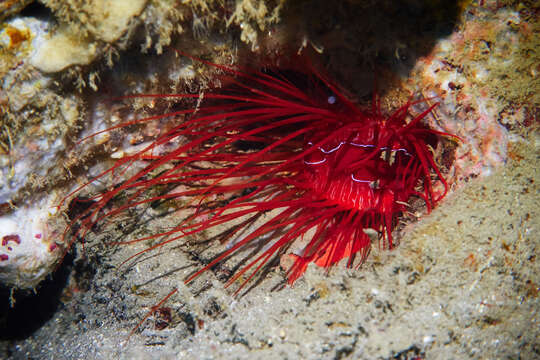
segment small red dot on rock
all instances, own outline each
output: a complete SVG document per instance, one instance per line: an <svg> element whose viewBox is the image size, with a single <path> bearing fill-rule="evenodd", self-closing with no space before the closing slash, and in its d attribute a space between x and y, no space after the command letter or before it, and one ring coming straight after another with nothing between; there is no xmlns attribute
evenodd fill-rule
<svg viewBox="0 0 540 360"><path fill-rule="evenodd" d="M12 234L10 235L6 235L2 237L2 246L6 246L10 241L17 242L15 243L20 244L21 242L20 236L16 234Z"/></svg>

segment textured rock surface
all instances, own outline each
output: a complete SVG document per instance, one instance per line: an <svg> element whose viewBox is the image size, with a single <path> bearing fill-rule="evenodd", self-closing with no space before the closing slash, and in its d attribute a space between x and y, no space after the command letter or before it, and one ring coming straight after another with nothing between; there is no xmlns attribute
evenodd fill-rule
<svg viewBox="0 0 540 360"><path fill-rule="evenodd" d="M526 123L531 115L524 104L539 104L540 81L534 61L540 57L538 50L539 40L532 38L531 28L538 28L538 23L530 22L526 12L520 12L513 8L502 8L495 12L488 7L471 7L463 14L464 22L459 25L459 30L437 44L429 56L420 59L413 71L413 79L418 90L440 104L430 125L458 135L464 139L464 143L457 151L456 171L463 177L491 174L494 169L507 160L507 148L510 135L508 129L514 128ZM525 53L529 53L534 56L521 56Z"/></svg>
<svg viewBox="0 0 540 360"><path fill-rule="evenodd" d="M41 201L32 204L32 207L26 206L11 212L7 215L0 217L0 280L3 284L17 288L35 288L43 278L53 271L63 252L53 239L58 238L58 232L48 224L49 220L56 215L58 210L50 198L46 198Z"/></svg>
<svg viewBox="0 0 540 360"><path fill-rule="evenodd" d="M80 243L52 281L46 280L35 296L6 290L0 318L0 358L68 358L317 358L468 358L537 357L539 268L535 252L538 247L538 156L540 140L532 133L537 125L539 99L538 6L526 1L459 1L458 6L436 1L394 1L292 2L252 0L232 1L120 1L117 8L104 8L105 1L43 0L17 15L22 5L4 20L0 32L0 242L0 280L9 287L32 288L49 273L59 258L65 212L77 213L76 206L53 209L65 194L107 168L111 159L152 138L167 123L150 124L138 134L110 133L76 145L78 139L123 121L174 108L175 104L141 101L110 102L111 97L133 93L194 92L216 85L212 70L177 56L167 45L214 62L247 66L262 61L281 61L284 53L312 52L331 76L351 92L351 98L362 103L372 88L375 64L383 105L390 110L406 101L412 91L442 103L429 121L431 127L459 134L466 142L435 150L459 157L455 166L446 163L454 192L446 203L416 225L405 228L400 246L391 253L375 251L362 269L350 272L338 267L326 276L313 267L295 287L273 292L284 280L278 267L243 298L234 300L221 282L232 270L226 266L206 275L187 288L181 282L221 249L217 245L188 246L179 244L115 270L129 255L144 249L144 245L111 249L105 242L175 225L173 218L149 222L156 215L151 208L145 215L96 229L88 237L83 258ZM127 345L122 342L147 311L176 286L181 290L142 326ZM86 190L85 196L110 184L100 183Z"/></svg>

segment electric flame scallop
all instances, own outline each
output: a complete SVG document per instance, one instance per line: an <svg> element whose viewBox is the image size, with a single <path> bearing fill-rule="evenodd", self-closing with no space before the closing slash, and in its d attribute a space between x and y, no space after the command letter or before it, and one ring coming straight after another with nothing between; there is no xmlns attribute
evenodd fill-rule
<svg viewBox="0 0 540 360"><path fill-rule="evenodd" d="M101 132L167 117L177 122L138 152L123 156L110 168L91 181L115 175L137 160L145 160L145 167L133 175L127 176L106 191L93 197L71 224L80 223L75 236L84 236L96 224L141 204L185 198L183 207L192 211L169 231L119 243L128 244L159 238L158 242L126 260L176 241L183 241L208 229L231 224L221 238L229 244L225 251L188 278L187 282L238 252L251 247L259 250L228 280L228 286L241 278L237 293L272 259L283 254L296 239L303 238L306 244L301 253L297 254L287 274L290 285L301 276L310 262L328 268L347 257L347 267L362 263L369 253L374 232L384 248L393 248L392 230L413 197L423 199L429 212L445 195L448 187L429 147L435 148L441 137L453 135L426 128L421 121L435 105L415 116L408 114L413 102L409 101L389 116L384 116L376 95L369 109L362 109L347 99L333 83L310 67L302 71L286 71L278 69L250 72L210 63L205 63L221 69L224 87L209 94L146 94L132 96L159 99L180 98L202 100L202 104L170 113L127 122ZM155 189L160 186L182 189L156 194ZM438 195L434 189L434 181L442 182L444 191ZM89 184L84 184L66 198L72 197ZM227 201L212 201L225 194Z"/></svg>

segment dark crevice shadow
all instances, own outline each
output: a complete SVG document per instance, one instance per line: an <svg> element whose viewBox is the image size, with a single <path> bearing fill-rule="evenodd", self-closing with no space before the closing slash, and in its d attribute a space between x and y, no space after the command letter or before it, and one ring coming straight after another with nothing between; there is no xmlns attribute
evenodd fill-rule
<svg viewBox="0 0 540 360"><path fill-rule="evenodd" d="M42 20L46 20L50 19L54 17L52 11L47 7L39 2L32 2L25 7L18 15L20 17L33 17Z"/></svg>
<svg viewBox="0 0 540 360"><path fill-rule="evenodd" d="M300 50L304 52L312 51L322 67L338 85L351 92L353 96L361 98L370 94L373 90L376 76L388 71L402 77L407 77L418 59L429 54L438 40L450 35L454 31L462 10L458 1L412 0L366 0L354 1L301 0L288 3L282 15L282 19L285 26L286 43L291 44L291 52ZM393 85L383 82L377 81L377 92L383 94Z"/></svg>
<svg viewBox="0 0 540 360"><path fill-rule="evenodd" d="M12 295L10 289L5 287L0 287L0 340L22 340L26 339L53 317L56 312L61 308L62 304L60 300L62 293L65 288L74 265L74 256L72 252L67 254L63 261L61 266L50 276L46 280L42 281L35 291L14 290ZM11 297L13 298L15 302L11 308Z"/></svg>

